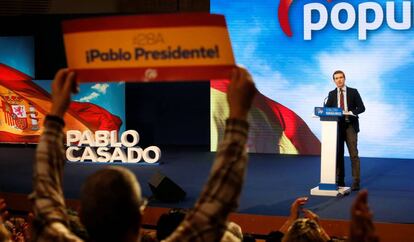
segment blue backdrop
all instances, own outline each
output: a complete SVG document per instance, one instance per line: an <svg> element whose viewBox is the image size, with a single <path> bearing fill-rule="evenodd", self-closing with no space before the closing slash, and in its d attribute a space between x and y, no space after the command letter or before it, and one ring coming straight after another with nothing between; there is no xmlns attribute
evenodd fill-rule
<svg viewBox="0 0 414 242"><path fill-rule="evenodd" d="M377 1L384 13L384 20L377 30L367 31L367 40L359 40L358 35L359 15L357 5L365 1L332 2L324 1L315 1L326 6L329 21L321 31L312 31L312 40L304 40L304 6L313 1L294 1L289 10L289 20L293 35L289 37L282 31L278 18L279 1L271 0L256 1L252 0L226 1L211 0L211 13L225 14L237 62L247 67L252 74L260 91L272 99L290 108L303 118L315 134L320 138L320 122L312 117L313 106L321 106L329 91L335 88L331 77L334 70L341 69L346 73L346 84L359 90L367 110L360 117L359 151L361 156L374 157L413 158L414 150L414 122L411 116L414 100L414 84L412 78L414 67L413 57L414 49L413 30L394 31L387 25L385 1ZM356 15L355 25L347 31L339 31L332 26L330 19L330 11L337 3L349 3L354 7ZM402 1L395 1L395 20L402 22ZM367 14L368 23L374 21L377 16L371 10ZM345 11L340 11L339 18L342 23L346 22L348 17ZM320 16L314 11L312 21L317 22Z"/></svg>

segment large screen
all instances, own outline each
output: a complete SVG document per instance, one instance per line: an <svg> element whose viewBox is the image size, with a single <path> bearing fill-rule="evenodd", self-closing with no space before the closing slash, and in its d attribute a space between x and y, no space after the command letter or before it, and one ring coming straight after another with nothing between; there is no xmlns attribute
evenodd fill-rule
<svg viewBox="0 0 414 242"><path fill-rule="evenodd" d="M267 0L255 1L251 0L229 1L211 0L211 13L225 14L237 63L247 67L252 74L263 101L255 103L253 111L249 118L255 133L248 141L252 152L300 154L310 154L316 151L309 146L317 147L321 134L321 125L319 120L312 117L314 106L322 106L329 91L336 88L331 75L336 70L343 70L346 75L346 85L358 89L367 110L359 116L360 126L358 145L360 156L371 157L412 158L414 151L414 121L410 116L414 101L414 83L411 79L414 71L414 45L412 25L412 5L410 1L313 1ZM222 119L226 116L227 108L221 95L218 82L213 81L211 90L211 149L216 150L217 141L222 134ZM286 112L281 111L275 105L283 108ZM261 128L263 134L257 135Z"/></svg>
<svg viewBox="0 0 414 242"><path fill-rule="evenodd" d="M20 36L14 37L0 37L0 143L36 143L42 130L42 126L45 116L49 112L51 105L51 99L50 90L51 80L45 81L33 80L35 76L34 63L34 40L32 37ZM89 83L80 85L80 93L74 96L67 113L65 116L66 130L78 130L82 131L89 130L93 131L100 130L115 130L122 133L125 129L125 83Z"/></svg>

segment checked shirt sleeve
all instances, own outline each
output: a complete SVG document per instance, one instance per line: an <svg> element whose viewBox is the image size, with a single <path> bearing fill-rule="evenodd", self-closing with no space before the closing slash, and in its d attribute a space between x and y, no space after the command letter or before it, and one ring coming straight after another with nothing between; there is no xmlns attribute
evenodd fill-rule
<svg viewBox="0 0 414 242"><path fill-rule="evenodd" d="M44 129L37 147L35 161L33 169L33 191L28 198L32 201L36 224L34 227L34 241L82 241L70 232L67 226L68 216L67 218L66 209L62 187L63 168L65 160L63 141L63 121L59 122L54 118L46 119L44 125Z"/></svg>
<svg viewBox="0 0 414 242"><path fill-rule="evenodd" d="M174 241L219 241L227 227L226 224L228 215L238 207L238 203L244 179L247 162L247 155L245 147L248 133L248 123L242 120L228 119L226 122L226 126L224 138L219 147L216 156L209 178L194 208L187 215L185 219L174 232L171 236L164 240L169 242Z"/></svg>

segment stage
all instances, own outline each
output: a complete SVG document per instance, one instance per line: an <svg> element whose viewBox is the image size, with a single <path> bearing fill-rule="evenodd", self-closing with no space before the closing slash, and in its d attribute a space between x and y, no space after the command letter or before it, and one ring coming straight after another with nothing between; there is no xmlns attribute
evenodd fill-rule
<svg viewBox="0 0 414 242"><path fill-rule="evenodd" d="M322 197L310 195L310 189L316 186L319 181L319 156L293 156L269 154L250 154L247 174L237 213L276 216L288 216L290 205L298 196L309 196L309 201L306 207L319 214L322 219L343 220L350 220L349 212L351 204L356 194L355 192L343 197ZM414 187L411 180L414 167L414 160L408 159L389 159L367 158L361 157L361 188L368 189L370 206L374 213L374 221L385 223L414 223L414 205ZM187 197L183 202L172 204L151 200L148 206L159 207L191 207L197 198L207 178L215 153L199 150L176 149L163 151L160 165L145 165L131 164L125 165L135 173L141 183L144 196L150 197L152 193L147 183L156 172L160 172L170 178L187 192ZM0 192L26 194L31 191L31 175L34 152L34 147L18 147L9 146L0 148ZM67 163L65 168L64 181L64 190L66 198L77 199L81 185L86 176L105 165L106 164L89 163ZM350 166L349 158L346 158L347 185L351 185ZM123 165L118 162L113 165Z"/></svg>

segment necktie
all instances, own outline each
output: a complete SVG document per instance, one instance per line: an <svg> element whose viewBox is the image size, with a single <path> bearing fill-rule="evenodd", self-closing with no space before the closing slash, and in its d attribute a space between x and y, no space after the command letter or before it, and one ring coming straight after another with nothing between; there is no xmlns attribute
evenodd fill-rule
<svg viewBox="0 0 414 242"><path fill-rule="evenodd" d="M344 101L344 93L342 89L340 89L340 108L343 110L345 110Z"/></svg>

